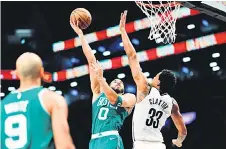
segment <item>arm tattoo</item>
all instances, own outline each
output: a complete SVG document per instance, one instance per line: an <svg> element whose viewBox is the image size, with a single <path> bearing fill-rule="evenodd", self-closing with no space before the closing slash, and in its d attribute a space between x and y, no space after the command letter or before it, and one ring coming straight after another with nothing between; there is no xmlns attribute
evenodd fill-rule
<svg viewBox="0 0 226 149"><path fill-rule="evenodd" d="M142 101L149 93L151 89L151 86L148 84L146 84L146 90L142 92L138 92L138 93L137 97L138 95L137 99L138 101Z"/></svg>

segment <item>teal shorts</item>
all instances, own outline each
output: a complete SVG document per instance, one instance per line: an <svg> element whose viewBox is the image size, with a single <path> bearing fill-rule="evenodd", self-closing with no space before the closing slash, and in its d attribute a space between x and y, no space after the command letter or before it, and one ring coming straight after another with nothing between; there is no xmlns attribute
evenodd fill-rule
<svg viewBox="0 0 226 149"><path fill-rule="evenodd" d="M111 136L107 136L94 139L91 139L89 145L89 149L124 149L122 139L119 135L109 135Z"/></svg>

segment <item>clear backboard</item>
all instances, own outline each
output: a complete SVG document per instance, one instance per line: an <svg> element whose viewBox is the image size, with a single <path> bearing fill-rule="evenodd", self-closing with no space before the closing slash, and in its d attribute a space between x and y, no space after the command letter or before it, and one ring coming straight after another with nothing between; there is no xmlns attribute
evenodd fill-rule
<svg viewBox="0 0 226 149"><path fill-rule="evenodd" d="M183 1L179 2L181 3L186 7L199 10L202 13L204 13L215 18L223 21L226 22L226 1Z"/></svg>

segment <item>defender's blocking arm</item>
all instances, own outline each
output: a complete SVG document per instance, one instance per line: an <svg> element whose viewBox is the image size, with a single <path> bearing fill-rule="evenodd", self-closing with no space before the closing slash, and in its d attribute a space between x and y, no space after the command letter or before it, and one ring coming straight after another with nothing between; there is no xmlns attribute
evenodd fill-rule
<svg viewBox="0 0 226 149"><path fill-rule="evenodd" d="M136 52L127 34L125 27L127 11L123 11L125 12L121 14L120 27L121 34L124 48L126 53L128 57L129 62L129 66L130 66L133 78L137 86L138 92L137 90L137 94L138 100L142 100L148 93L150 88L149 87L147 78L144 75L140 66L137 56Z"/></svg>

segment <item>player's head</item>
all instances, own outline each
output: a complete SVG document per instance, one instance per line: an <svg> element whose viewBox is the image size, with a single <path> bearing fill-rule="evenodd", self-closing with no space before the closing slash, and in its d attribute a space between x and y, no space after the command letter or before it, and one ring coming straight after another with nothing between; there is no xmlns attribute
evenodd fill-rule
<svg viewBox="0 0 226 149"><path fill-rule="evenodd" d="M110 87L118 94L123 94L124 92L124 83L119 79L115 79L110 83Z"/></svg>
<svg viewBox="0 0 226 149"><path fill-rule="evenodd" d="M167 93L175 86L176 82L176 77L174 73L170 70L165 69L163 70L154 77L152 81L153 86L157 88L162 92L160 93Z"/></svg>
<svg viewBox="0 0 226 149"><path fill-rule="evenodd" d="M42 61L40 57L34 53L27 52L21 55L20 55L16 62L16 70L17 76L18 76L20 80L34 80L39 79L43 76L44 72L43 66L42 65Z"/></svg>

